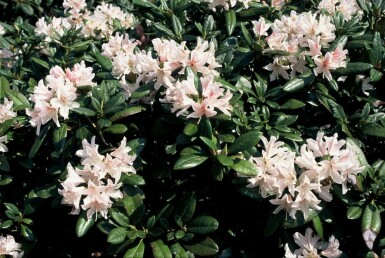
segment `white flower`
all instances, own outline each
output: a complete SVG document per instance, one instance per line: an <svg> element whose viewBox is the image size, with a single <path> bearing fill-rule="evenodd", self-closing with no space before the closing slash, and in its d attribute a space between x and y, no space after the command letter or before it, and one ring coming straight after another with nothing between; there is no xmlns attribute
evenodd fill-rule
<svg viewBox="0 0 385 258"><path fill-rule="evenodd" d="M2 236L0 236L0 255L9 255L13 257L14 258L21 258L25 252L21 251L21 244L17 243L12 235L7 235L6 237Z"/></svg>
<svg viewBox="0 0 385 258"><path fill-rule="evenodd" d="M7 143L7 135L3 135L5 136L1 136L0 139L0 152L8 152L8 148L7 147L4 143Z"/></svg>
<svg viewBox="0 0 385 258"><path fill-rule="evenodd" d="M0 24L0 35L1 35L5 34L5 30L3 26Z"/></svg>
<svg viewBox="0 0 385 258"><path fill-rule="evenodd" d="M252 21L253 26L253 30L256 35L259 36L268 36L267 31L271 26L271 24L267 24L266 25L265 20L263 17L259 17L261 18L257 21Z"/></svg>
<svg viewBox="0 0 385 258"><path fill-rule="evenodd" d="M16 117L17 113L12 110L13 105L13 101L10 101L6 98L4 98L4 104L0 104L0 123L4 123L5 121L13 118Z"/></svg>

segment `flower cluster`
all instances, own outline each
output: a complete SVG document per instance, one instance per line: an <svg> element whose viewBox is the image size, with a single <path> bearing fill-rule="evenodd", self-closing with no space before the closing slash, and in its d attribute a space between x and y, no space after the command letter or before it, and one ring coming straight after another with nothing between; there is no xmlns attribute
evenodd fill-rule
<svg viewBox="0 0 385 258"><path fill-rule="evenodd" d="M84 86L93 86L97 85L91 81L95 75L90 67L86 67L84 61L79 64L75 64L72 69L67 68L64 70L58 66L53 67L50 71L50 74L44 80L40 80L37 86L35 86L33 93L30 97L30 99L34 104L34 110L26 110L27 115L31 117L30 123L33 127L37 127L37 134L39 135L41 126L52 120L53 120L58 127L60 126L58 114L65 119L68 119L69 115L69 111L80 106L78 102L76 102L77 94L77 87Z"/></svg>
<svg viewBox="0 0 385 258"><path fill-rule="evenodd" d="M159 101L166 103L170 103L173 107L171 111L174 112L178 111L176 115L184 114L188 109L192 109L194 111L186 116L186 117L199 118L205 115L207 117L211 117L217 114L216 108L226 115L232 116L229 111L233 109L232 108L229 103L232 97L230 90L225 93L221 85L213 80L213 76L200 77L200 83L202 87L202 91L200 95L195 84L194 74L189 74L186 80L178 81L173 85L169 86L165 92L165 97Z"/></svg>
<svg viewBox="0 0 385 258"><path fill-rule="evenodd" d="M21 251L21 244L17 243L12 235L7 235L6 237L2 236L0 236L0 255L8 255L13 257L14 258L19 258L23 257L24 253L25 252Z"/></svg>
<svg viewBox="0 0 385 258"><path fill-rule="evenodd" d="M288 244L285 244L285 258L315 257L313 258L319 257L336 258L340 257L342 253L339 249L339 241L333 236L330 237L328 242L324 241L320 241L320 236L313 236L313 231L311 228L307 228L304 236L298 232L293 235L295 243L300 247L293 252L291 251Z"/></svg>
<svg viewBox="0 0 385 258"><path fill-rule="evenodd" d="M212 74L217 76L218 72L215 69L220 66L215 59L215 49L213 44L198 38L196 48L190 51L186 46L186 42L178 43L173 40L165 40L158 38L152 39L153 48L157 56L153 58L153 51L138 51L136 47L139 43L129 39L128 35L123 35L117 34L110 38L109 42L102 46L103 51L102 54L111 59L113 64L113 75L122 80L122 85L131 84L135 90L142 83L155 82L155 89L159 89L162 86L170 86L175 80L174 73L179 71L179 74L183 74L186 67L190 67L194 71L206 75ZM135 78L135 81L128 81L126 79Z"/></svg>
<svg viewBox="0 0 385 258"><path fill-rule="evenodd" d="M112 152L105 155L101 155L98 150L98 146L95 142L95 137L93 137L90 144L87 140L82 140L83 149L77 150L76 155L81 158L81 168L73 168L70 162L67 166L68 173L66 180L61 183L63 189L59 189L59 194L63 195L62 203L73 206L72 214L79 214L80 210L86 210L88 219L90 219L96 212L96 217L98 213L103 217L107 219L108 210L111 206L113 202L111 198L115 199L124 197L122 193L119 189L121 185L120 180L122 173L136 173L133 163L137 155L130 155L131 148L126 145L126 138L124 137L119 147Z"/></svg>
<svg viewBox="0 0 385 258"><path fill-rule="evenodd" d="M341 13L345 20L346 21L347 21L351 20L354 15L357 15L362 16L363 12L362 11L355 0L323 0L318 4L318 8L321 9L325 10L331 15L333 15L338 12Z"/></svg>
<svg viewBox="0 0 385 258"><path fill-rule="evenodd" d="M220 84L213 81L213 76L218 75L218 73L215 69L220 66L215 59L215 52L214 45L199 38L196 46L193 50L189 50L186 46L186 41L179 44L172 40L164 40L157 38L153 39L152 42L156 57L153 57L153 52L138 51L136 47L139 42L129 39L128 35L123 35L117 34L110 38L109 42L102 46L103 51L102 54L111 59L113 64L113 75L121 80L121 84L127 98L128 98L134 90L144 83L154 82L156 91L162 86L166 88L165 95L163 102L173 104L172 112L180 111L176 114L179 115L191 107L195 111L187 117L200 117L204 115L210 117L217 113L213 108L217 108L226 114L231 115L227 110L231 110L229 103L232 95L229 91L225 93ZM194 85L194 78L190 76L185 80L176 80L175 76L179 74L184 74L187 66L194 72L203 76L200 80L202 85L202 96L198 100L199 94Z"/></svg>
<svg viewBox="0 0 385 258"><path fill-rule="evenodd" d="M307 144L303 144L300 149L300 155L298 156L286 147L283 142L278 141L273 135L269 141L263 136L264 149L261 157L250 157L251 161L258 167L259 174L249 180L248 187L259 187L263 198L270 196L275 196L275 199L270 200L271 204L278 205L274 212L275 214L283 209L295 220L297 211L301 211L305 219L308 217L311 210L321 210L320 204L322 200L329 202L333 199L330 190L333 184L338 184L342 185L343 193L347 192L347 183L355 180L355 175L361 171L361 170L353 150L347 145L345 140L337 140L337 133L330 137L326 137L323 132L319 132L317 136L316 140L308 139ZM297 173L296 165L300 168Z"/></svg>
<svg viewBox="0 0 385 258"><path fill-rule="evenodd" d="M81 35L85 37L102 38L111 36L114 29L114 21L119 22L124 27L129 28L134 25L135 20L133 15L125 12L120 8L109 4L103 3L95 8L94 13L85 8L86 4L84 0L80 1L74 0L63 1L63 6L68 13L68 17L61 18L53 17L49 23L46 22L44 17L40 18L36 24L36 30L37 35L45 36L45 40L49 42L52 41L58 41L63 36L65 32L71 29L77 29L81 28Z"/></svg>
<svg viewBox="0 0 385 258"><path fill-rule="evenodd" d="M270 76L270 81L274 81L280 76L287 80L294 76L298 73L302 73L309 70L309 63L305 57L309 56L314 64L313 72L316 75L322 74L322 77L332 81L331 71L341 67L346 67L346 59L348 51L343 49L342 45L338 45L334 50L329 50L325 53L324 49L328 48L335 38L335 27L331 22L331 17L326 15L309 12L299 14L295 11L291 11L290 16L283 15L280 19L276 19L271 26L273 32L269 35L266 33L269 28L262 17L258 22L253 22L254 26L254 31L257 36L267 36L266 41L268 45L267 51L277 50L286 52L288 55L279 55L275 56L273 62L264 67L267 70L272 72Z"/></svg>

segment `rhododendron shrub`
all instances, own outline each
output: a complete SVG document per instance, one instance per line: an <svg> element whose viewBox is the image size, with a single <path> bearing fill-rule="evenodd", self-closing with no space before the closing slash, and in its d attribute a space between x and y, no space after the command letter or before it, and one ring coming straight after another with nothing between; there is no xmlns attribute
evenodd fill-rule
<svg viewBox="0 0 385 258"><path fill-rule="evenodd" d="M383 78L385 57L385 2L378 0L257 1L253 0L158 1L126 0L113 1L55 0L32 0L28 1L0 1L0 208L0 257L258 257L268 252L268 257L381 257L385 255L382 219L385 208L385 164L383 154L385 150L385 91Z"/></svg>

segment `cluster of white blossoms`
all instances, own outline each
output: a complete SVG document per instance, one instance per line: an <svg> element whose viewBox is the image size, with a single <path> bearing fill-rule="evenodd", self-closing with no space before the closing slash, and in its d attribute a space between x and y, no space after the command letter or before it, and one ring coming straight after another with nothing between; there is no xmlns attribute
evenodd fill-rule
<svg viewBox="0 0 385 258"><path fill-rule="evenodd" d="M351 20L354 15L358 15L361 17L363 13L363 12L358 5L356 0L323 0L319 3L318 8L321 9L325 10L331 15L333 15L338 12L341 13L345 20L346 21L347 21Z"/></svg>
<svg viewBox="0 0 385 258"><path fill-rule="evenodd" d="M323 257L332 258L339 258L343 252L339 250L339 241L333 236L330 237L328 242L324 241L320 241L320 236L313 236L313 231L311 228L307 228L304 236L297 231L294 235L294 242L300 247L293 252L292 253L287 243L285 246L285 258L306 258L304 257L319 258Z"/></svg>
<svg viewBox="0 0 385 258"><path fill-rule="evenodd" d="M178 81L166 89L164 99L160 99L161 102L166 103L170 103L172 106L172 113L177 111L176 116L182 114L189 113L186 117L199 118L203 116L211 117L217 114L216 108L228 116L232 116L229 111L233 109L229 103L233 95L229 91L225 92L219 83L214 81L213 75L211 75L199 78L202 86L202 91L200 95L195 85L194 74L190 74L186 80ZM193 112L189 112L188 109L193 110Z"/></svg>
<svg viewBox="0 0 385 258"><path fill-rule="evenodd" d="M102 156L98 151L98 146L95 142L95 135L90 143L86 140L82 141L83 149L77 150L76 155L81 158L81 168L73 168L70 162L67 166L68 173L66 180L61 183L63 189L59 189L59 194L63 195L62 204L72 205L73 207L71 214L79 214L80 210L86 210L88 219L90 219L94 213L96 217L98 213L103 217L107 219L108 210L113 203L112 199L123 198L123 193L119 190L121 183L118 183L121 177L122 173L136 173L133 163L137 155L130 155L131 148L126 145L126 138L124 137L119 147L112 152Z"/></svg>
<svg viewBox="0 0 385 258"><path fill-rule="evenodd" d="M134 91L143 84L154 82L155 90L159 90L161 87L165 87L163 102L173 105L172 112L178 111L177 116L191 108L194 111L187 117L200 117L204 115L209 117L218 113L214 109L216 108L226 114L230 115L231 106L229 104L232 95L229 91L225 92L220 83L214 82L214 76L220 74L215 69L221 65L215 60L215 45L198 37L197 44L194 49L190 50L186 47L186 42L178 43L173 40L167 40L158 38L152 39L153 51L139 51L137 47L139 43L125 35L117 34L111 37L108 43L102 44L103 55L111 59L113 66L112 72L115 77L120 79L122 87L125 91L127 100ZM200 81L202 85L202 93L200 94L194 85L194 80L193 75L184 80L178 80L174 77L183 75L188 66L191 70L201 76Z"/></svg>
<svg viewBox="0 0 385 258"><path fill-rule="evenodd" d="M249 179L250 184L246 187L259 187L262 198L273 196L276 198L270 200L271 203L278 206L273 213L276 214L281 210L285 210L294 220L298 211L302 212L305 219L307 219L311 210L321 210L321 199L328 202L332 201L332 196L330 190L333 184L337 184L341 185L343 194L348 191L347 182L355 182L355 176L362 170L350 145L346 144L346 140L337 140L337 133L330 137L324 136L324 132L318 132L316 139L307 139L307 143L302 145L300 149L300 155L298 156L288 148L283 146L284 142L278 141L276 137L272 136L269 141L264 136L262 139L264 146L261 157L251 157L250 161L254 163L259 171L258 175ZM299 172L295 169L296 164L299 168Z"/></svg>
<svg viewBox="0 0 385 258"><path fill-rule="evenodd" d="M39 135L41 126L52 120L53 120L58 127L60 127L59 119L59 115L65 119L68 119L69 115L69 111L80 106L78 102L76 102L77 94L77 87L84 86L93 86L97 85L91 81L95 75L92 71L92 67L86 67L86 66L83 60L80 64L75 64L72 69L67 68L64 70L58 66L51 68L50 73L44 80L40 80L38 84L34 89L29 99L34 102L34 106L33 110L26 109L27 116L31 116L30 123L33 127L37 127L37 134Z"/></svg>
<svg viewBox="0 0 385 258"><path fill-rule="evenodd" d="M14 258L19 258L23 257L24 253L21 249L21 244L17 243L12 235L8 235L5 237L1 235L0 238L0 256L7 255L8 255Z"/></svg>
<svg viewBox="0 0 385 258"><path fill-rule="evenodd" d="M64 33L70 29L77 29L81 28L81 35L85 37L102 38L109 37L115 29L114 25L114 21L118 21L123 27L128 28L133 27L135 20L133 15L125 12L119 7L104 3L97 6L93 12L87 9L85 0L66 0L62 3L68 16L66 17L53 17L51 21L47 23L44 17L40 18L37 22L35 31L38 35L45 36L45 41L58 41L64 34Z"/></svg>
<svg viewBox="0 0 385 258"><path fill-rule="evenodd" d="M264 67L266 69L271 72L270 81L274 81L280 76L287 80L294 76L298 73L302 73L309 70L306 56L310 57L316 66L313 70L315 75L322 74L322 77L332 81L331 71L341 67L346 67L346 59L348 51L343 49L342 45L338 45L334 51L325 51L335 39L335 26L331 22L331 17L326 15L309 12L299 14L295 11L291 11L290 16L283 15L281 19L277 19L271 24L267 24L263 16L259 20L253 22L255 32L258 37L267 36L266 41L268 45L267 51L275 50L287 52L287 55L279 55L275 56L273 62ZM272 31L270 35L267 32L271 26Z"/></svg>

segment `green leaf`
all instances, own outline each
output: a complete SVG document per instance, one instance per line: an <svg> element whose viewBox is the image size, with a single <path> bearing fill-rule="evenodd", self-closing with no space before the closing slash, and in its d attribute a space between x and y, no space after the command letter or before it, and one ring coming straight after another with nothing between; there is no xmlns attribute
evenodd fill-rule
<svg viewBox="0 0 385 258"><path fill-rule="evenodd" d="M0 156L0 171L10 172L8 171L10 171L10 167L9 163L5 157L4 156ZM2 185L4 178L0 176L0 181L1 179L0 185ZM9 180L4 181L6 182Z"/></svg>
<svg viewBox="0 0 385 258"><path fill-rule="evenodd" d="M122 134L126 132L127 131L127 127L123 124L115 124L111 126L104 130L104 132L108 132L114 134Z"/></svg>
<svg viewBox="0 0 385 258"><path fill-rule="evenodd" d="M256 166L252 163L246 160L239 160L239 161L234 163L231 167L233 169L238 173L247 176L251 176L249 177L255 176L258 174L258 170Z"/></svg>
<svg viewBox="0 0 385 258"><path fill-rule="evenodd" d="M13 225L13 221L11 220L4 220L6 221L2 221L0 225L0 229L6 229L12 226Z"/></svg>
<svg viewBox="0 0 385 258"><path fill-rule="evenodd" d="M142 176L132 173L123 173L119 181L123 183L123 184L132 185L145 185L145 181Z"/></svg>
<svg viewBox="0 0 385 258"><path fill-rule="evenodd" d="M279 107L282 109L297 109L305 106L306 104L296 99L290 99L282 105Z"/></svg>
<svg viewBox="0 0 385 258"><path fill-rule="evenodd" d="M31 16L34 14L34 10L30 4L26 3L21 3L20 6L23 12L28 15Z"/></svg>
<svg viewBox="0 0 385 258"><path fill-rule="evenodd" d="M369 57L370 63L374 65L374 66L378 65L381 61L382 59L383 49L381 37L379 32L377 30L374 34L372 46L372 54L369 54Z"/></svg>
<svg viewBox="0 0 385 258"><path fill-rule="evenodd" d="M45 68L50 69L50 68L49 64L45 61L35 57L31 57L32 61L36 63Z"/></svg>
<svg viewBox="0 0 385 258"><path fill-rule="evenodd" d="M66 139L67 135L67 128L68 130L67 124L62 123L60 127L55 128L53 134L53 142L55 149L58 154L60 154L63 152Z"/></svg>
<svg viewBox="0 0 385 258"><path fill-rule="evenodd" d="M77 107L79 108L70 109L76 113L87 116L94 116L96 115L95 111L92 110L84 107Z"/></svg>
<svg viewBox="0 0 385 258"><path fill-rule="evenodd" d="M141 222L144 216L145 212L145 208L143 202L143 198L141 192L138 187L126 185L124 188L123 198L122 201L124 205L124 207L130 219L131 223L135 225Z"/></svg>
<svg viewBox="0 0 385 258"><path fill-rule="evenodd" d="M236 26L236 15L234 10L233 9L229 9L231 10L225 12L225 16L226 28L227 34L230 36L233 32Z"/></svg>
<svg viewBox="0 0 385 258"><path fill-rule="evenodd" d="M98 53L94 53L94 57L95 57L98 63L104 70L111 71L113 67L112 61L108 58L104 56L103 55Z"/></svg>
<svg viewBox="0 0 385 258"><path fill-rule="evenodd" d="M370 231L377 233L375 234L379 234L381 227L381 220L380 211L374 201L370 202L365 208L362 216L361 227L361 231L363 232L367 230L372 230Z"/></svg>
<svg viewBox="0 0 385 258"><path fill-rule="evenodd" d="M135 246L127 250L128 251L124 254L124 258L143 258L144 256L145 245L144 244L143 239L140 239L139 243Z"/></svg>
<svg viewBox="0 0 385 258"><path fill-rule="evenodd" d="M226 156L222 154L218 154L216 157L220 164L222 164L224 166L232 166L234 163L233 159L230 157Z"/></svg>
<svg viewBox="0 0 385 258"><path fill-rule="evenodd" d="M6 96L5 92L10 89L10 86L8 80L3 76L1 76L0 79L0 97L1 99L5 97Z"/></svg>
<svg viewBox="0 0 385 258"><path fill-rule="evenodd" d="M245 134L244 134L235 139L234 143L231 144L228 149L228 154L235 154L239 152L245 151L257 145L260 140L260 138L262 134L261 132L250 132Z"/></svg>
<svg viewBox="0 0 385 258"><path fill-rule="evenodd" d="M348 38L346 35L343 35L334 40L327 51L328 52L334 51L339 45L341 45L343 49L344 48L347 42Z"/></svg>
<svg viewBox="0 0 385 258"><path fill-rule="evenodd" d="M138 155L142 152L146 145L147 141L147 139L145 138L137 138L132 140L131 139L128 143L127 141L127 146L130 147L133 152Z"/></svg>
<svg viewBox="0 0 385 258"><path fill-rule="evenodd" d="M180 38L181 38L183 30L183 28L181 22L178 17L174 14L173 13L171 17L172 23L172 27L175 34L176 35Z"/></svg>
<svg viewBox="0 0 385 258"><path fill-rule="evenodd" d="M245 23L242 23L240 24L243 37L245 40L248 46L251 47L253 46L253 41L249 32L244 24Z"/></svg>
<svg viewBox="0 0 385 258"><path fill-rule="evenodd" d="M296 92L301 90L309 85L314 81L315 77L315 75L314 74L310 72L307 72L291 79L287 82L285 84L283 87L283 91L288 92Z"/></svg>
<svg viewBox="0 0 385 258"><path fill-rule="evenodd" d="M77 236L80 237L84 236L91 228L94 224L95 222L92 218L88 219L87 216L86 211L82 211L77 221L75 231Z"/></svg>
<svg viewBox="0 0 385 258"><path fill-rule="evenodd" d="M175 163L173 169L176 170L181 170L193 168L201 164L209 158L206 156L199 155L193 154L187 154L189 155L181 156Z"/></svg>
<svg viewBox="0 0 385 258"><path fill-rule="evenodd" d="M154 258L172 258L172 254L168 246L164 244L162 240L160 239L158 239L158 240L150 242L150 246L152 247L152 253Z"/></svg>
<svg viewBox="0 0 385 258"><path fill-rule="evenodd" d="M152 82L146 84L141 86L132 93L130 97L132 99L139 99L144 97L150 94L154 89L154 83Z"/></svg>
<svg viewBox="0 0 385 258"><path fill-rule="evenodd" d="M316 232L321 239L324 239L323 232L323 226L321 220L319 216L317 216L313 218L312 221L313 226Z"/></svg>
<svg viewBox="0 0 385 258"><path fill-rule="evenodd" d="M365 128L363 132L368 135L384 138L385 138L385 128L374 124L371 124L369 127Z"/></svg>
<svg viewBox="0 0 385 258"><path fill-rule="evenodd" d="M192 218L195 211L196 203L196 199L195 192L191 192L181 200L178 206L176 207L175 214L179 215L181 219L184 224L188 223L191 219Z"/></svg>
<svg viewBox="0 0 385 258"><path fill-rule="evenodd" d="M347 213L347 218L352 220L357 219L361 217L363 211L363 207L364 203L362 202L358 202L356 203L355 203L349 207L348 206Z"/></svg>
<svg viewBox="0 0 385 258"><path fill-rule="evenodd" d="M250 19L254 19L259 16L267 13L270 11L269 6L264 5L259 3L256 3L252 5L247 9L242 9L242 10L238 12L239 17L250 20Z"/></svg>
<svg viewBox="0 0 385 258"><path fill-rule="evenodd" d="M167 36L174 37L175 37L175 34L171 30L161 23L159 22L157 22L152 25L152 27L153 25L155 29L160 32Z"/></svg>
<svg viewBox="0 0 385 258"><path fill-rule="evenodd" d="M146 110L146 107L145 107L141 105L135 105L126 108L116 113L110 118L108 119L110 120L113 122L114 122L121 119L141 112Z"/></svg>
<svg viewBox="0 0 385 258"><path fill-rule="evenodd" d="M189 257L186 252L183 248L179 243L176 243L172 245L170 249L175 258L189 258Z"/></svg>
<svg viewBox="0 0 385 258"><path fill-rule="evenodd" d="M19 225L21 226L21 232L23 236L24 237L28 240L34 242L36 239L34 232L31 229L31 228L23 224Z"/></svg>
<svg viewBox="0 0 385 258"><path fill-rule="evenodd" d="M327 101L330 107L332 113L335 119L342 122L346 122L347 120L345 113L342 106L337 103L334 101L330 99L327 100Z"/></svg>
<svg viewBox="0 0 385 258"><path fill-rule="evenodd" d="M45 137L46 137L49 130L53 124L52 122L51 122L47 124L40 133L35 140L35 141L30 150L28 157L31 159L34 157L44 141Z"/></svg>
<svg viewBox="0 0 385 258"><path fill-rule="evenodd" d="M20 92L8 89L5 89L5 93L8 98L13 101L13 110L16 111L23 110L30 107L30 104L27 98Z"/></svg>
<svg viewBox="0 0 385 258"><path fill-rule="evenodd" d="M208 216L199 216L201 217L194 218L187 226L187 230L192 233L203 234L208 234L213 232L218 229L219 224L217 220L215 218Z"/></svg>
<svg viewBox="0 0 385 258"><path fill-rule="evenodd" d="M11 203L4 203L4 207L5 206L7 210L11 211L14 215L20 215L21 213L17 206Z"/></svg>
<svg viewBox="0 0 385 258"><path fill-rule="evenodd" d="M115 222L119 224L122 227L128 228L130 225L129 219L127 214L120 211L119 209L115 208L111 208L110 210L109 208L109 213Z"/></svg>
<svg viewBox="0 0 385 258"><path fill-rule="evenodd" d="M202 241L192 244L184 244L183 246L189 251L199 256L212 256L216 254L220 250L215 242L215 241L208 237Z"/></svg>
<svg viewBox="0 0 385 258"><path fill-rule="evenodd" d="M192 136L196 134L197 132L198 134L198 128L197 124L193 123L187 123L183 130L183 133L189 136Z"/></svg>
<svg viewBox="0 0 385 258"><path fill-rule="evenodd" d="M347 64L346 68L338 68L338 69L331 71L332 75L339 77L340 76L348 76L360 74L364 73L367 71L368 71L373 68L373 65L368 63L358 62L352 62Z"/></svg>
<svg viewBox="0 0 385 258"><path fill-rule="evenodd" d="M382 78L383 74L383 73L375 69L371 69L370 72L370 81L373 82L377 82Z"/></svg>
<svg viewBox="0 0 385 258"><path fill-rule="evenodd" d="M282 224L285 218L285 214L282 212L277 213L279 214L271 214L268 216L268 220L265 226L264 231L264 236L267 237L271 236Z"/></svg>
<svg viewBox="0 0 385 258"><path fill-rule="evenodd" d="M201 139L204 144L205 142L205 146L206 145L211 149L215 151L219 150L218 149L218 148L214 142L208 138L202 136L198 137Z"/></svg>
<svg viewBox="0 0 385 258"><path fill-rule="evenodd" d="M107 242L111 243L112 244L119 244L123 242L125 240L127 232L127 229L123 227L118 227L111 230L108 235Z"/></svg>

